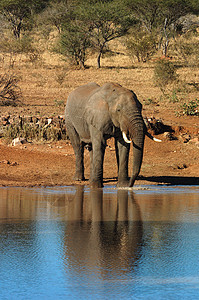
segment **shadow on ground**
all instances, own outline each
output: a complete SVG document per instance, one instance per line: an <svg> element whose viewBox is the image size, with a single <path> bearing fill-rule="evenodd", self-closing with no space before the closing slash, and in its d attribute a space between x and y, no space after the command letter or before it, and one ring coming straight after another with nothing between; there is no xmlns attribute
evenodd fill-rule
<svg viewBox="0 0 199 300"><path fill-rule="evenodd" d="M147 177L141 176L136 180L148 181L156 183L166 184L171 185L199 185L199 177L188 177L170 176L155 176Z"/></svg>
<svg viewBox="0 0 199 300"><path fill-rule="evenodd" d="M171 176L151 176L147 177L143 176L139 176L137 179L137 181L142 181L154 183L158 184L175 185L199 185L199 177L189 177ZM104 183L117 183L117 177L112 177L114 178L104 178Z"/></svg>

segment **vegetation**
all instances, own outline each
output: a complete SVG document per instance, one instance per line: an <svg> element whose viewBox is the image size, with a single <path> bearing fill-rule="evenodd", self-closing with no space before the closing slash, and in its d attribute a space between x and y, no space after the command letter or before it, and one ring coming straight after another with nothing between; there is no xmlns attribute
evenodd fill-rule
<svg viewBox="0 0 199 300"><path fill-rule="evenodd" d="M126 45L129 56L133 58L136 58L138 62L145 62L151 58L156 51L156 44L155 37L151 34L153 33L147 33L143 30L134 30L133 35L131 34L126 38L125 45Z"/></svg>
<svg viewBox="0 0 199 300"><path fill-rule="evenodd" d="M196 100L193 100L188 103L184 103L182 107L183 107L183 114L189 116L199 116L199 101L198 99L194 99Z"/></svg>
<svg viewBox="0 0 199 300"><path fill-rule="evenodd" d="M115 1L97 1L91 5L85 5L85 3L80 7L81 15L80 13L82 21L87 24L88 28L87 32L90 40L90 44L93 49L97 51L98 54L97 59L97 64L99 69L101 65L100 62L102 54L108 50L108 43L111 41L123 36L127 33L129 29L135 22L134 18L126 14L126 10L125 6L118 1L114 0Z"/></svg>
<svg viewBox="0 0 199 300"><path fill-rule="evenodd" d="M42 31L49 34L56 28L59 34L56 47L57 51L78 66L84 67L88 56L93 52L97 53L97 65L100 69L102 55L108 51L110 42L121 37L128 35L128 41L126 44L130 55L137 57L138 61L144 61L150 58L154 52L161 48L164 56L168 55L169 48L171 41L176 35L183 32L183 27L182 18L188 14L199 14L199 9L198 0L169 0L165 1L159 0L127 0L123 1L115 0L43 0L1 0L0 7L1 22L5 21L16 39L21 39L38 26L38 30ZM181 48L182 55L186 55L187 50Z"/></svg>
<svg viewBox="0 0 199 300"><path fill-rule="evenodd" d="M81 23L75 22L77 23L71 22L73 23L68 23L68 24L63 30L60 40L60 53L66 56L71 62L77 66L79 66L85 68L85 62L86 58L87 50L90 46L90 41L89 37L82 26Z"/></svg>
<svg viewBox="0 0 199 300"><path fill-rule="evenodd" d="M198 56L199 41L197 38L197 30L196 32L194 28L193 31L189 31L185 33L176 39L175 40L171 46L171 50L173 50L174 56L175 54L178 58L179 59L187 65L193 65L195 66L199 64L199 54Z"/></svg>
<svg viewBox="0 0 199 300"><path fill-rule="evenodd" d="M101 56L108 51L108 43L113 40L123 36L127 33L129 29L135 22L134 18L126 14L125 6L115 0L113 1L92 1L94 2L81 1L77 7L69 6L66 16L59 28L59 32L61 32L60 40L61 46L61 53L72 58L73 61L78 65L85 67L86 54L88 53L88 49L97 52L97 65L99 69L101 66Z"/></svg>
<svg viewBox="0 0 199 300"><path fill-rule="evenodd" d="M109 81L115 81L138 92L139 99L149 106L163 105L158 103L161 96L165 103L169 102L185 115L192 116L198 116L198 96L199 84L197 75L199 63L198 48L198 29L199 25L198 12L198 0L146 0L88 0L27 0L1 0L0 5L0 35L1 39L0 50L0 95L1 115L7 115L15 113L30 115L34 114L42 116L51 114L55 116L63 113L67 95L74 88L89 81L95 81L100 84ZM22 127L8 124L6 135L12 138L19 136L37 140L58 139L63 135L56 128L49 126L44 130L38 126L33 126L27 123Z"/></svg>
<svg viewBox="0 0 199 300"><path fill-rule="evenodd" d="M157 35L159 42L159 47L162 47L163 55L167 56L170 40L175 34L175 33L179 27L179 19L189 13L193 13L198 14L199 10L198 0L168 0L164 1L160 0L126 0L126 5L138 19L139 22L146 31L147 32L154 33Z"/></svg>
<svg viewBox="0 0 199 300"><path fill-rule="evenodd" d="M59 124L53 124L55 123L45 125L44 123L40 122L34 123L36 122L30 122L30 120L23 120L22 118L17 122L12 123L14 124L10 124L4 128L3 133L3 135L7 142L9 142L9 143L14 139L18 137L25 139L27 141L44 141L42 142L49 141L57 141L62 139L66 140L67 136L64 120L59 120Z"/></svg>
<svg viewBox="0 0 199 300"><path fill-rule="evenodd" d="M166 88L169 83L172 83L177 80L177 77L176 68L174 64L168 60L164 59L161 59L157 61L154 68L154 83L160 88L164 95L164 93Z"/></svg>
<svg viewBox="0 0 199 300"><path fill-rule="evenodd" d="M14 35L17 39L21 37L21 31L26 31L32 29L33 25L33 21L34 15L40 13L46 6L49 1L50 0L35 0L37 1L31 0L1 0L0 5L0 11L1 13L9 23L12 31Z"/></svg>
<svg viewBox="0 0 199 300"><path fill-rule="evenodd" d="M59 34L57 51L69 59L78 66L85 67L85 63L91 52L97 53L97 67L101 68L101 59L104 54L109 51L108 47L111 41L119 38L128 35L127 47L131 56L135 56L141 61L147 59L156 51L161 48L164 56L168 55L169 48L172 38L183 31L183 25L181 19L189 13L196 14L199 12L197 4L198 0L169 0L165 1L159 0L127 0L123 1L115 0L93 0L89 1L83 0L57 0L49 2L45 10L40 13L40 18L38 23L45 33L48 26L48 34L53 28L57 29ZM146 46L146 52L143 51Z"/></svg>
<svg viewBox="0 0 199 300"><path fill-rule="evenodd" d="M11 73L6 74L0 75L0 105L4 105L8 106L9 105L16 106L21 96L21 92L19 87L18 84L19 80L16 75L15 75Z"/></svg>

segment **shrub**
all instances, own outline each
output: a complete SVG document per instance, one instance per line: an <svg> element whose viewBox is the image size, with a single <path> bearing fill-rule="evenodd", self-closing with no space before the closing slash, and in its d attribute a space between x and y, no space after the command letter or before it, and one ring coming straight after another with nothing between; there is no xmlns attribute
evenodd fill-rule
<svg viewBox="0 0 199 300"><path fill-rule="evenodd" d="M194 99L196 100L193 100L188 103L184 103L183 106L183 114L189 116L199 116L199 101L198 99Z"/></svg>
<svg viewBox="0 0 199 300"><path fill-rule="evenodd" d="M11 74L7 73L9 74L0 75L0 105L9 105L16 106L19 101L19 99L21 96L21 91L18 85L19 80L17 76L13 74Z"/></svg>
<svg viewBox="0 0 199 300"><path fill-rule="evenodd" d="M60 86L62 85L65 80L67 75L68 75L68 72L64 70L63 71L57 72L55 76L55 79Z"/></svg>
<svg viewBox="0 0 199 300"><path fill-rule="evenodd" d="M196 36L188 36L190 35L186 34L185 35L175 40L175 42L171 48L173 48L174 54L175 55L181 60L184 60L186 64L194 65L195 66L199 64L199 58L198 54L199 42Z"/></svg>
<svg viewBox="0 0 199 300"><path fill-rule="evenodd" d="M168 60L164 59L159 59L156 63L154 69L154 78L153 78L155 83L161 90L164 94L166 88L168 84L175 82L177 80L178 76L176 72L176 68L172 62Z"/></svg>
<svg viewBox="0 0 199 300"><path fill-rule="evenodd" d="M174 89L171 93L170 98L170 102L174 103L179 102L179 100L176 89Z"/></svg>
<svg viewBox="0 0 199 300"><path fill-rule="evenodd" d="M68 24L68 27L64 29L61 35L60 44L59 43L60 48L56 51L58 52L70 59L71 63L82 68L85 68L85 63L87 56L87 51L90 46L90 41L87 33L82 29L82 25L80 24Z"/></svg>
<svg viewBox="0 0 199 300"><path fill-rule="evenodd" d="M0 47L1 52L8 53L12 53L19 54L24 53L22 54L32 53L37 51L34 45L33 44L33 39L29 36L24 36L20 39L17 39L8 37L4 37L1 42Z"/></svg>
<svg viewBox="0 0 199 300"><path fill-rule="evenodd" d="M127 38L126 41L126 45L128 53L129 56L135 58L140 62L142 61L143 62L149 60L156 50L155 47L155 40L152 34L146 34L145 32L141 31L142 32L139 31L135 32L134 32L133 36Z"/></svg>
<svg viewBox="0 0 199 300"><path fill-rule="evenodd" d="M3 133L3 137L9 142L18 137L24 138L28 141L36 141L40 142L51 141L57 141L63 139L65 140L67 137L67 133L64 125L62 124L61 123L59 127L49 124L51 125L46 125L42 124L40 125L36 123L21 120L19 123L10 124L4 128Z"/></svg>

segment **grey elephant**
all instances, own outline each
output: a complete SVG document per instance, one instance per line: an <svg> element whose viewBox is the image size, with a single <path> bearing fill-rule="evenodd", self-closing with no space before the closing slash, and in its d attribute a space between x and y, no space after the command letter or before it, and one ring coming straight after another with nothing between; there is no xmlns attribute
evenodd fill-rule
<svg viewBox="0 0 199 300"><path fill-rule="evenodd" d="M132 187L140 171L143 155L144 140L147 133L146 127L141 114L142 106L138 100L134 92L123 87L115 83L106 83L101 87L95 83L90 83L79 87L70 93L67 100L65 112L66 128L76 156L76 172L73 180L84 180L84 148L86 145L90 153L90 183L91 187L96 188L103 186L103 162L107 139L114 137L118 170L118 186L127 186ZM128 165L130 145L131 141L133 142L133 171L129 182L128 178Z"/></svg>

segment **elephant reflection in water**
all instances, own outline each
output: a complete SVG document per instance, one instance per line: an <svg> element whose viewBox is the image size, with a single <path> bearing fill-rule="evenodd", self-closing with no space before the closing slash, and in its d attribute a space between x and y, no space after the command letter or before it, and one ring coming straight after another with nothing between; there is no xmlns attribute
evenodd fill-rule
<svg viewBox="0 0 199 300"><path fill-rule="evenodd" d="M80 186L77 190L73 200L67 201L65 207L66 209L67 223L64 240L65 248L65 255L68 266L79 272L86 267L91 273L98 271L105 277L108 271L120 274L132 271L141 254L142 240L143 230L140 209L138 204L134 198L133 191L129 194L127 190L118 190L117 194L103 194L103 190L99 189L92 189L89 194L84 191L84 187Z"/></svg>

